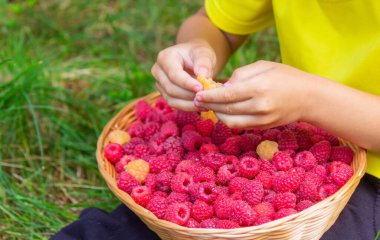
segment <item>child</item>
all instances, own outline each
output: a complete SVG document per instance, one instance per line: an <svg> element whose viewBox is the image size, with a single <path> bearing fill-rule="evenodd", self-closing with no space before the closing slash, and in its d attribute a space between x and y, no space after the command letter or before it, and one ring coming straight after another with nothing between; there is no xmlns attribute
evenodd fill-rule
<svg viewBox="0 0 380 240"><path fill-rule="evenodd" d="M184 22L177 35L177 44L160 52L151 72L157 80L156 87L172 107L188 111L213 110L219 118L230 127L263 129L277 126L299 120L309 122L334 134L368 149L368 171L337 221L324 235L321 239L374 239L380 227L380 155L380 135L380 70L378 66L380 53L380 0L312 0L308 1L252 0L231 1L227 0L205 0L205 7ZM237 69L223 87L202 92L202 87L193 77L199 75L214 77L221 71L230 56L244 41L248 35L276 23L280 43L283 64L264 61L259 61ZM89 217L84 214L77 222L62 230L56 237L60 236L95 239L94 236L116 239L154 239L153 234L138 223L136 229L131 224L136 223L133 215L123 206L110 215L91 209L96 216ZM92 235L86 235L85 229L92 229ZM135 229L127 234L128 229ZM91 219L97 221L91 224Z"/></svg>

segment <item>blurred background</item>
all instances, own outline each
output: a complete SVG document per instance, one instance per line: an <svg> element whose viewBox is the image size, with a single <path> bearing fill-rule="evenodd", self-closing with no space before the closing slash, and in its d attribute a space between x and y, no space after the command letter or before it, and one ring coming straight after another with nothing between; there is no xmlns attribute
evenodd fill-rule
<svg viewBox="0 0 380 240"><path fill-rule="evenodd" d="M76 219L82 208L93 206L109 211L120 203L109 190L98 172L95 155L97 137L108 120L133 99L154 91L154 80L149 72L159 50L174 43L176 31L183 20L194 12L202 5L202 1L148 0L32 0L14 1L0 0L0 239L46 239L61 228ZM251 37L247 42L231 59L221 77L228 77L234 69L259 59L280 61L278 44L273 27Z"/></svg>

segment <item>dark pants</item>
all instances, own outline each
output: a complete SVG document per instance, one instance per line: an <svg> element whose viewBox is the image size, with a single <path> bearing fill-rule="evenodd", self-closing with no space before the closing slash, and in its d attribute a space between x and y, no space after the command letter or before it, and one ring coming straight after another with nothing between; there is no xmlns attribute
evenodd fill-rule
<svg viewBox="0 0 380 240"><path fill-rule="evenodd" d="M68 240L79 239L88 240L103 240L107 239L118 240L154 240L159 239L157 235L146 227L146 225L131 211L125 205L121 205L111 213L107 213L97 208L90 208L86 209L80 214L79 219L60 230L57 234L52 237L53 240ZM347 205L344 209L336 222L322 237L323 240L367 240L374 239L380 228L380 180L366 173Z"/></svg>

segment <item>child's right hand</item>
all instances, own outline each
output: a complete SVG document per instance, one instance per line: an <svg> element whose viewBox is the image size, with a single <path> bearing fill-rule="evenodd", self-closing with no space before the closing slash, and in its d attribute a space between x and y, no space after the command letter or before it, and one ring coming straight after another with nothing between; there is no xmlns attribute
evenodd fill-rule
<svg viewBox="0 0 380 240"><path fill-rule="evenodd" d="M156 80L156 87L171 107L186 111L198 111L199 109L194 104L195 93L202 90L202 86L194 77L201 75L207 77L212 77L214 67L216 60L216 56L214 51L210 45L204 40L193 40L188 42L175 45L163 50L158 54L157 61L152 67L151 71Z"/></svg>

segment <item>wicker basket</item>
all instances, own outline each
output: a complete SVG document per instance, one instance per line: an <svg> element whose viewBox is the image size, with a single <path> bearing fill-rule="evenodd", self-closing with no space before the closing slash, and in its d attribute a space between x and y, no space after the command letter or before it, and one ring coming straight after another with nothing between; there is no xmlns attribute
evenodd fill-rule
<svg viewBox="0 0 380 240"><path fill-rule="evenodd" d="M160 238L165 239L282 239L280 240L289 239L319 239L331 226L336 220L348 201L365 173L366 165L366 152L362 149L346 141L342 141L343 144L351 147L354 152L354 157L352 165L355 172L353 177L335 194L303 211L268 223L257 226L232 229L212 229L190 228L183 227L167 221L159 219L152 213L134 202L132 198L126 193L118 188L116 181L117 174L112 164L103 157L103 149L107 143L107 136L110 131L117 129L126 129L131 122L135 120L134 108L137 101L132 102L121 111L106 125L101 134L98 141L96 155L99 169L108 186L115 195L135 213L152 230L158 234ZM151 104L159 97L159 93L152 93L143 98Z"/></svg>

